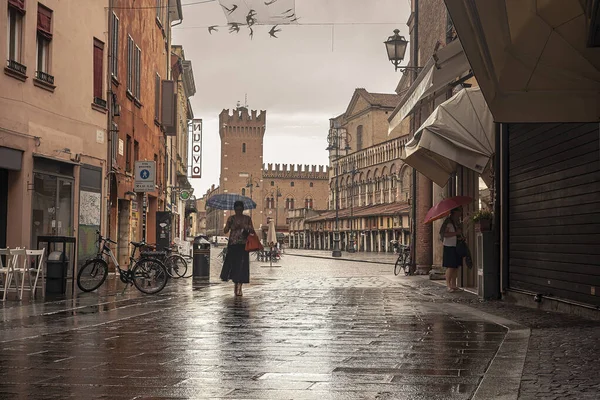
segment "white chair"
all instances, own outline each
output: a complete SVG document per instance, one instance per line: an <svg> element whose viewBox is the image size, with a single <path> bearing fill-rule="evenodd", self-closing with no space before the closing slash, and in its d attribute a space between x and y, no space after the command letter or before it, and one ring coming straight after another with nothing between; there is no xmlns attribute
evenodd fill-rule
<svg viewBox="0 0 600 400"><path fill-rule="evenodd" d="M25 249L18 248L16 249L11 249L10 253L12 257L12 264L13 272L17 277L16 281L17 285L16 289L18 294L18 299L22 301L23 286L24 284L25 274L28 273L27 260L27 255ZM20 277L20 283L18 278L18 277Z"/></svg>
<svg viewBox="0 0 600 400"><path fill-rule="evenodd" d="M18 288L18 283L16 279L14 268L13 257L10 249L0 249L0 276L3 275L4 284L2 301L6 300L7 293L12 280L15 284L15 288ZM2 256L6 256L6 264L5 266L2 260Z"/></svg>
<svg viewBox="0 0 600 400"><path fill-rule="evenodd" d="M45 294L45 274L43 264L45 252L45 248L41 250L26 250L26 254L24 266L28 279L29 287L27 290L30 290L32 294L32 298L34 298L36 293L37 286L38 280L41 274L42 284L42 290ZM24 276L21 282L21 293L20 295L22 299L24 289ZM33 257L33 267L29 260ZM32 283L32 275L36 275L34 280Z"/></svg>

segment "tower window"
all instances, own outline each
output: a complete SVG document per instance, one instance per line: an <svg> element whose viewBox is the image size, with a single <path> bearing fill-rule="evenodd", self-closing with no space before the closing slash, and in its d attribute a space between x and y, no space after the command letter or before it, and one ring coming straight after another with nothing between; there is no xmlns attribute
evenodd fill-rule
<svg viewBox="0 0 600 400"><path fill-rule="evenodd" d="M271 181L270 183L270 187L271 185L273 188L274 184L274 181Z"/></svg>
<svg viewBox="0 0 600 400"><path fill-rule="evenodd" d="M293 181L290 183L291 187L294 187L294 182Z"/></svg>
<svg viewBox="0 0 600 400"><path fill-rule="evenodd" d="M242 152L245 153L246 153L246 143L243 143L242 146Z"/></svg>
<svg viewBox="0 0 600 400"><path fill-rule="evenodd" d="M309 186L312 188L313 186L313 182L310 182Z"/></svg>
<svg viewBox="0 0 600 400"><path fill-rule="evenodd" d="M244 188L242 188L241 192L242 196L245 196L246 194L246 189Z"/></svg>

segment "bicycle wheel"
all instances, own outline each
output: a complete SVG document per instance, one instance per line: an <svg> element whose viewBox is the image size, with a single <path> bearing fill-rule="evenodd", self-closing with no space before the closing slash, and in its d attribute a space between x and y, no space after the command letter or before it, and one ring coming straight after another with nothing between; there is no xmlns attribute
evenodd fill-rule
<svg viewBox="0 0 600 400"><path fill-rule="evenodd" d="M405 276L411 275L410 266L410 258L408 255L404 255L403 260L403 267L405 274Z"/></svg>
<svg viewBox="0 0 600 400"><path fill-rule="evenodd" d="M187 272L187 262L182 256L174 254L166 258L165 263L164 263L170 276L174 278L181 278L185 276Z"/></svg>
<svg viewBox="0 0 600 400"><path fill-rule="evenodd" d="M103 284L107 277L108 273L108 265L103 259L91 259L86 262L79 270L77 277L77 284L80 289L85 292L90 292L95 290Z"/></svg>
<svg viewBox="0 0 600 400"><path fill-rule="evenodd" d="M400 271L403 267L403 263L402 256L401 254L397 259L394 268L394 275L399 275Z"/></svg>
<svg viewBox="0 0 600 400"><path fill-rule="evenodd" d="M158 260L148 258L139 260L132 269L133 282L137 289L146 294L155 294L163 290L167 282L168 274L164 265Z"/></svg>

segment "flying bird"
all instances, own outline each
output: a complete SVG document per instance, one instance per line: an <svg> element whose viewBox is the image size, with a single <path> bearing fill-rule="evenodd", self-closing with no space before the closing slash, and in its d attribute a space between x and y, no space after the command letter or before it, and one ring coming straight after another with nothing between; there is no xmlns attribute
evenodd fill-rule
<svg viewBox="0 0 600 400"><path fill-rule="evenodd" d="M248 26L251 26L255 24L256 23L256 19L254 18L256 14L257 13L253 10L250 10L250 11L246 17L246 21Z"/></svg>
<svg viewBox="0 0 600 400"><path fill-rule="evenodd" d="M240 27L238 23L229 23L230 27L229 32L232 33L234 32L239 33L240 29Z"/></svg>
<svg viewBox="0 0 600 400"><path fill-rule="evenodd" d="M286 10L286 11L282 13L282 15L287 14L288 14L288 13L293 11L293 9L290 9Z"/></svg>
<svg viewBox="0 0 600 400"><path fill-rule="evenodd" d="M218 32L217 25L213 25L215 26L210 26L208 27L208 31L211 35L214 30L214 32Z"/></svg>
<svg viewBox="0 0 600 400"><path fill-rule="evenodd" d="M275 34L281 31L281 29L275 29L279 26L278 25L274 25L270 31L269 30L269 35L274 38L278 38Z"/></svg>
<svg viewBox="0 0 600 400"><path fill-rule="evenodd" d="M292 14L288 16L285 16L285 18L294 18L296 16L295 13Z"/></svg>
<svg viewBox="0 0 600 400"><path fill-rule="evenodd" d="M265 5L268 6L276 2L278 0L272 0L268 2L264 2Z"/></svg>
<svg viewBox="0 0 600 400"><path fill-rule="evenodd" d="M294 18L289 21L291 22L295 22L299 20L299 18L297 17Z"/></svg>
<svg viewBox="0 0 600 400"><path fill-rule="evenodd" d="M251 26L250 26L248 27L250 31L249 35L252 41L254 32Z"/></svg>
<svg viewBox="0 0 600 400"><path fill-rule="evenodd" d="M234 12L235 12L238 7L238 5L234 4L231 9L230 9L223 5L221 6L226 10L227 10L229 15L230 15Z"/></svg>

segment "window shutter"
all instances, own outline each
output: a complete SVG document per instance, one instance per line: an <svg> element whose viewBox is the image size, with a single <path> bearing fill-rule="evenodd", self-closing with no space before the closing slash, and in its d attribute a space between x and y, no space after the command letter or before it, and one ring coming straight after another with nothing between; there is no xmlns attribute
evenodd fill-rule
<svg viewBox="0 0 600 400"><path fill-rule="evenodd" d="M38 3L37 27L38 32L50 40L52 39L52 10L49 9Z"/></svg>
<svg viewBox="0 0 600 400"><path fill-rule="evenodd" d="M12 7L23 13L25 12L25 0L8 0L8 4Z"/></svg>
<svg viewBox="0 0 600 400"><path fill-rule="evenodd" d="M127 56L127 90L130 92L134 91L133 90L133 42L132 38L128 35Z"/></svg>
<svg viewBox="0 0 600 400"><path fill-rule="evenodd" d="M111 58L111 71L114 76L118 79L118 58L119 50L118 46L119 40L119 24L120 22L117 16L113 13L112 41Z"/></svg>
<svg viewBox="0 0 600 400"><path fill-rule="evenodd" d="M157 74L155 76L155 118L158 122L160 119L160 96L161 80L160 76Z"/></svg>
<svg viewBox="0 0 600 400"><path fill-rule="evenodd" d="M135 49L135 94L134 92L135 97L139 100L141 97L141 84L140 86L141 78L141 50L140 48L136 46Z"/></svg>
<svg viewBox="0 0 600 400"><path fill-rule="evenodd" d="M171 133L175 130L176 120L175 110L176 106L175 100L176 98L175 89L175 85L174 81L166 80L162 80L161 101L161 121L163 126L167 131L167 133Z"/></svg>
<svg viewBox="0 0 600 400"><path fill-rule="evenodd" d="M103 99L103 81L102 77L103 63L103 44L95 39L94 41L93 64L93 97Z"/></svg>

